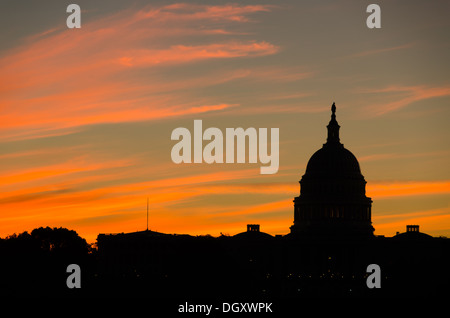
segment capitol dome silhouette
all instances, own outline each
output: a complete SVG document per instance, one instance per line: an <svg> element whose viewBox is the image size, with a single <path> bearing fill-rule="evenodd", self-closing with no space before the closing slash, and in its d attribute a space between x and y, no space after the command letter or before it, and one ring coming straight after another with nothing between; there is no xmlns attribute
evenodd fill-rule
<svg viewBox="0 0 450 318"><path fill-rule="evenodd" d="M339 134L340 127L336 120L336 107L333 102L331 120L327 127L328 131L327 141L322 148L314 153L307 164L306 170L300 181L300 195L294 199L294 223L291 227L291 234L319 236L372 236L374 230L371 224L371 208L372 200L365 195L365 188L366 182L361 172L357 158L340 143Z"/></svg>
<svg viewBox="0 0 450 318"><path fill-rule="evenodd" d="M307 175L322 176L330 175L353 176L361 176L360 166L355 156L348 150L341 145L340 147L327 146L318 150L312 156L307 164L306 173Z"/></svg>

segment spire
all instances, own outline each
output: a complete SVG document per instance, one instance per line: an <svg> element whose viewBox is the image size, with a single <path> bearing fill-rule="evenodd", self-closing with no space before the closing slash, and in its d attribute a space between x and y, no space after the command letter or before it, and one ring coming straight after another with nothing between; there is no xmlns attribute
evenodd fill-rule
<svg viewBox="0 0 450 318"><path fill-rule="evenodd" d="M334 101L331 108L332 113L331 118L331 119L327 127L328 131L328 134L327 141L326 145L341 145L339 137L339 131L340 127L336 120L336 107Z"/></svg>

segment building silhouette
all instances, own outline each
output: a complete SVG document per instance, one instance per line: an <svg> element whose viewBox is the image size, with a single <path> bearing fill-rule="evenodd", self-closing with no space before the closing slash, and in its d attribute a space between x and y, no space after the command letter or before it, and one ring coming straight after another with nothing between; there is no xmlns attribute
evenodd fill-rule
<svg viewBox="0 0 450 318"><path fill-rule="evenodd" d="M374 229L371 224L371 208L372 200L365 195L365 188L366 182L361 172L358 161L355 156L340 143L339 132L340 127L336 119L336 106L333 102L331 119L327 127L328 131L327 141L322 148L314 153L307 164L306 171L300 182L301 190L300 196L294 198L294 223L290 229L292 234L319 236L333 236L337 235L354 236L372 236Z"/></svg>

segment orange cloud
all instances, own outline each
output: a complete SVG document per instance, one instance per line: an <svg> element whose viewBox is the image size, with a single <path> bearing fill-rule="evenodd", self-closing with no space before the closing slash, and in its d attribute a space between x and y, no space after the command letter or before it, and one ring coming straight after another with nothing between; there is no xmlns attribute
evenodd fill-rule
<svg viewBox="0 0 450 318"><path fill-rule="evenodd" d="M383 198L403 196L420 195L443 194L450 193L450 181L447 180L443 181L435 181L423 182L419 181L407 182L399 182L381 183L369 182L367 185L367 195L375 199L379 198Z"/></svg>
<svg viewBox="0 0 450 318"><path fill-rule="evenodd" d="M40 180L57 176L62 176L75 173L93 171L101 169L107 169L117 167L124 167L132 165L131 160L116 160L108 162L100 162L90 163L85 161L85 158L81 157L65 163L48 166L28 168L27 170L19 169L16 171L10 171L1 176L0 177L0 188L10 186L15 183L32 182L30 181Z"/></svg>
<svg viewBox="0 0 450 318"><path fill-rule="evenodd" d="M137 50L124 52L124 55L117 60L119 64L130 67L133 66L149 66L170 63L183 63L197 60L217 58L228 58L248 56L259 56L273 54L278 52L278 47L269 43L264 42L238 43L227 43L191 46L180 45L172 46L171 48L162 50Z"/></svg>
<svg viewBox="0 0 450 318"><path fill-rule="evenodd" d="M157 7L149 6L137 12L130 9L83 24L83 29L75 30L54 28L25 40L23 45L5 52L0 58L1 73L0 78L0 115L2 138L15 138L45 135L45 131L63 129L91 124L155 119L188 114L222 110L236 105L214 100L198 103L191 101L187 92L176 94L172 93L193 85L211 85L215 80L208 77L187 77L164 81L157 74L147 71L151 68L192 63L215 59L225 59L271 55L279 51L278 47L268 42L236 38L234 32L225 32L236 23L249 23L248 15L271 10L272 6L247 5L230 5L216 6L178 4ZM204 37L200 42L198 36L204 35L206 30L222 37ZM218 21L222 22L219 33L215 25ZM143 77L140 72L147 72L147 76ZM186 44L192 39L192 44Z"/></svg>

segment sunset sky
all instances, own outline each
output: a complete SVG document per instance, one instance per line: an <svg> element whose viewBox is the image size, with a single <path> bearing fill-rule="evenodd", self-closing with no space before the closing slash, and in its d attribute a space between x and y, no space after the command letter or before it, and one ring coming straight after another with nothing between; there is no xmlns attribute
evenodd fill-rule
<svg viewBox="0 0 450 318"><path fill-rule="evenodd" d="M0 2L0 237L31 230L39 226L67 227L93 243L99 233L133 232L146 229L147 196L149 200L149 229L167 233L233 235L243 231L248 223L260 223L262 231L272 234L287 234L293 221L293 198L299 195L299 181L312 154L325 143L331 104L336 102L341 141L358 159L367 184L367 195L373 199L372 220L376 235L394 236L397 231L404 232L407 224L419 224L421 231L434 236L450 236L450 25L448 1L233 1L91 1L18 1ZM194 119L202 119L204 128L280 128L280 164L278 174L260 175L260 164L176 164L171 161L172 130L184 126L193 132ZM68 29L66 7L74 2L82 8L81 29ZM366 8L371 2L381 6L381 29L368 29Z"/></svg>

